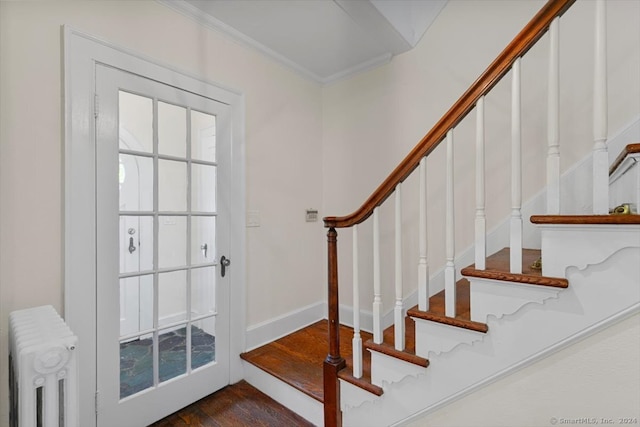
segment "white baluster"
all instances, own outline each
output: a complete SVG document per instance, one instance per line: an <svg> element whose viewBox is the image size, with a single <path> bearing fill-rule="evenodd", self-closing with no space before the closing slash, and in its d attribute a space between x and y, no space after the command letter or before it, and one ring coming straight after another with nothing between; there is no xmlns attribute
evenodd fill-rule
<svg viewBox="0 0 640 427"><path fill-rule="evenodd" d="M477 118L476 125L476 203L475 226L475 268L483 271L486 267L486 225L485 202L485 145L484 122L484 96L478 100L476 107Z"/></svg>
<svg viewBox="0 0 640 427"><path fill-rule="evenodd" d="M382 329L382 306L381 291L380 238L379 209L377 206L373 212L373 245L374 249L373 258L373 274L374 290L373 313L373 339L374 343L378 344L382 343L383 338Z"/></svg>
<svg viewBox="0 0 640 427"><path fill-rule="evenodd" d="M426 157L423 157L420 163L419 172L420 183L419 184L419 252L418 275L418 308L422 311L429 311L429 272L427 254L427 203L426 190L427 186L426 177Z"/></svg>
<svg viewBox="0 0 640 427"><path fill-rule="evenodd" d="M593 151L593 214L607 214L609 206L608 167L608 150L606 145L608 128L607 119L607 74L606 29L606 2L602 0L596 0L595 46L594 96L593 121L594 146Z"/></svg>
<svg viewBox="0 0 640 427"><path fill-rule="evenodd" d="M511 172L512 187L511 196L510 248L510 272L518 274L522 273L522 224L521 205L522 191L521 128L520 65L521 59L517 58L514 63L512 69L512 134L511 147L512 151Z"/></svg>
<svg viewBox="0 0 640 427"><path fill-rule="evenodd" d="M405 335L404 331L403 300L402 253L402 203L401 184L397 184L395 192L395 296L394 319L394 341L396 350L404 350L404 341Z"/></svg>
<svg viewBox="0 0 640 427"><path fill-rule="evenodd" d="M447 134L446 143L446 164L447 168L446 177L446 213L445 226L446 246L445 250L446 254L445 276L445 315L449 317L456 317L456 279L454 258L455 256L455 241L454 222L455 218L454 207L454 173L453 169L454 165L453 156L453 130L449 130Z"/></svg>
<svg viewBox="0 0 640 427"><path fill-rule="evenodd" d="M559 21L560 17L556 17L551 23L549 31L550 41L548 83L548 136L547 171L547 214L560 214L560 162L559 139Z"/></svg>
<svg viewBox="0 0 640 427"><path fill-rule="evenodd" d="M359 284L359 271L358 232L358 224L353 227L353 322L354 334L352 342L353 362L353 376L356 378L361 378L362 374L362 341L360 331Z"/></svg>

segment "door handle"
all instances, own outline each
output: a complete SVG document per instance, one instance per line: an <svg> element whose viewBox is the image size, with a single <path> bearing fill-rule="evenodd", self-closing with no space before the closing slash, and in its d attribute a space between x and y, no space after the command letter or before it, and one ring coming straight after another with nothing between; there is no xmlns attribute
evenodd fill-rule
<svg viewBox="0 0 640 427"><path fill-rule="evenodd" d="M207 256L208 249L208 245L209 244L205 243L201 245L200 248L202 251L204 257L206 258Z"/></svg>
<svg viewBox="0 0 640 427"><path fill-rule="evenodd" d="M129 242L129 246L128 250L131 255L136 249L136 246L134 244L134 238L132 237L130 237Z"/></svg>
<svg viewBox="0 0 640 427"><path fill-rule="evenodd" d="M221 270L221 277L225 277L226 271L226 267L230 266L231 262L230 259L227 258L223 255L220 260Z"/></svg>

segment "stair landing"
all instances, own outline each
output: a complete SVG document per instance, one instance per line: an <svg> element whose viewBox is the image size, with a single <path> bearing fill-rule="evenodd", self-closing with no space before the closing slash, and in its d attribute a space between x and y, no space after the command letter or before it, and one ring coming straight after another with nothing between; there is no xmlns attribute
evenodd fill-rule
<svg viewBox="0 0 640 427"><path fill-rule="evenodd" d="M323 382L323 363L328 353L328 320L321 320L282 338L246 353L241 354L241 358L307 395L320 402L324 403ZM373 337L371 333L361 331L361 336L363 343L363 376L359 379L353 377L353 356L352 347L353 329L347 326L340 325L340 351L348 366L339 373L340 378L377 395L382 395L382 389L371 383L371 354L366 349ZM411 359L412 354L415 358L414 321L407 317L405 325L405 357ZM384 342L383 346L392 348L394 335L393 326L384 331Z"/></svg>

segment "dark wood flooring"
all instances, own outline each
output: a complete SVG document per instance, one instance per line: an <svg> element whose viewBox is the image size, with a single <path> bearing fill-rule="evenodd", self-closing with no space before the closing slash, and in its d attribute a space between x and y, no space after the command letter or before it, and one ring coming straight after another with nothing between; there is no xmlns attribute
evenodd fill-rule
<svg viewBox="0 0 640 427"><path fill-rule="evenodd" d="M298 426L314 426L312 424L244 381L231 385L153 424L152 427L182 427L187 426L218 427L261 426L265 427Z"/></svg>

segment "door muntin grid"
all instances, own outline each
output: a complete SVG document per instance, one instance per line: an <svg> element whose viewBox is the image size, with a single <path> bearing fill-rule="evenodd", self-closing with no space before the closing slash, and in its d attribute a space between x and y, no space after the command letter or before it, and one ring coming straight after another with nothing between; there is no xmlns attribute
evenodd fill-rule
<svg viewBox="0 0 640 427"><path fill-rule="evenodd" d="M119 160L118 168L120 239L120 399L124 399L178 377L188 375L195 370L215 363L216 277L216 174L216 116L155 98L119 90ZM136 312L134 321L122 322L131 312Z"/></svg>

